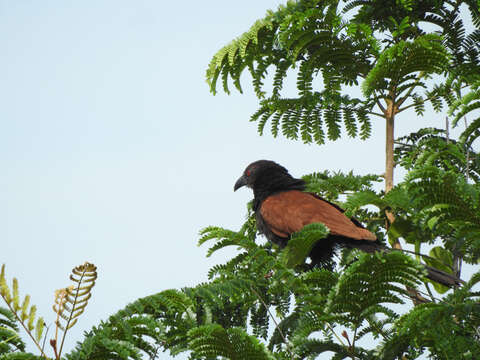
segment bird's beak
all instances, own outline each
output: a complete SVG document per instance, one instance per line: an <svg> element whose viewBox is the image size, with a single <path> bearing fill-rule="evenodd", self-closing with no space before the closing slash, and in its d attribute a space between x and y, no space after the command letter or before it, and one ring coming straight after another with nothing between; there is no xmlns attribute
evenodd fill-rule
<svg viewBox="0 0 480 360"><path fill-rule="evenodd" d="M241 187L247 185L247 180L245 176L243 174L236 182L234 186L234 191L238 190Z"/></svg>

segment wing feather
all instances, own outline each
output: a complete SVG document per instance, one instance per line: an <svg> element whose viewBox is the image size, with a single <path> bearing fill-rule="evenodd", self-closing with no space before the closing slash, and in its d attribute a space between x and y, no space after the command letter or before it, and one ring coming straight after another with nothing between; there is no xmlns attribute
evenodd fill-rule
<svg viewBox="0 0 480 360"><path fill-rule="evenodd" d="M291 190L272 195L265 199L262 203L260 211L262 217L274 234L281 237L287 237L294 232L300 231L304 226L312 223L319 222L324 224L329 228L332 235L338 235L358 240L365 240L376 241L375 235L366 229L356 224L350 219L336 206L312 194L303 192L296 190Z"/></svg>

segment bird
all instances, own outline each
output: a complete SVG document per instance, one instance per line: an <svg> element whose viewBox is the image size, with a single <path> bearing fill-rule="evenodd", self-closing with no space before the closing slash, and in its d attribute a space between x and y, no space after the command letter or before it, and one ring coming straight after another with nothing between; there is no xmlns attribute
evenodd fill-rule
<svg viewBox="0 0 480 360"><path fill-rule="evenodd" d="M310 266L324 268L332 270L334 266L333 258L338 249L345 248L355 248L368 253L391 250L379 242L375 234L368 230L355 218L346 216L343 209L337 205L313 193L306 192L306 185L304 180L295 178L289 174L287 169L273 161L267 160L258 160L248 165L234 186L234 191L245 186L251 188L254 194L253 207L258 232L263 235L272 243L284 248L287 244L292 234L297 232L307 225L314 223L322 223L328 227L330 231L327 237L316 242L309 254L311 261ZM451 275L426 265L427 276L432 280L450 287L458 285L461 280Z"/></svg>

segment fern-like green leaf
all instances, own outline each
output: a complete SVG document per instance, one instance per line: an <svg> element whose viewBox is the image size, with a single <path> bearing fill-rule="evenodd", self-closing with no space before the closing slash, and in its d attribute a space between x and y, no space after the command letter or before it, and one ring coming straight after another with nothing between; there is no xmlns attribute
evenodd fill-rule
<svg viewBox="0 0 480 360"><path fill-rule="evenodd" d="M15 277L12 282L12 289L11 291L6 281L5 270L5 265L2 264L0 275L0 295L3 299L11 312L35 342L35 344L43 356L44 354L42 349L40 346L39 342L42 337L44 327L42 318L36 318L36 311L37 309L35 305L30 305L30 296L26 295L20 306L20 297L18 283L18 281ZM35 336L32 334L35 330Z"/></svg>
<svg viewBox="0 0 480 360"><path fill-rule="evenodd" d="M445 70L449 60L449 56L446 50L442 45L440 36L428 34L423 36L417 37L413 42L401 41L384 51L379 58L375 66L368 74L362 87L365 95L369 96L375 91L380 89L389 90L391 86L400 84L405 77L412 73L419 72L426 74L441 73Z"/></svg>
<svg viewBox="0 0 480 360"><path fill-rule="evenodd" d="M328 228L324 224L318 223L313 223L308 225L307 225L298 232L293 234L292 235L284 251L285 263L287 267L293 267L303 262L310 252L317 241L326 238L329 232Z"/></svg>
<svg viewBox="0 0 480 360"><path fill-rule="evenodd" d="M404 303L400 296L409 294L402 286L413 288L420 283L422 270L419 264L409 257L398 252L393 252L386 254L378 254L373 255L361 254L359 260L346 269L336 285L329 294L326 312L328 314L339 314L340 318L345 315L346 324L350 324L354 327L358 327L366 315L371 313L372 309L377 312L381 308L377 306L383 303Z"/></svg>
<svg viewBox="0 0 480 360"><path fill-rule="evenodd" d="M25 351L25 344L22 340L19 333L19 328L16 321L15 314L7 308L0 307L0 358L5 354L12 353L15 351Z"/></svg>
<svg viewBox="0 0 480 360"><path fill-rule="evenodd" d="M190 345L195 355L200 357L213 358L220 356L232 360L247 360L264 359L272 360L275 358L272 355L259 340L252 336L249 336L243 329L235 328L224 329L219 325L213 324L195 328L189 331Z"/></svg>

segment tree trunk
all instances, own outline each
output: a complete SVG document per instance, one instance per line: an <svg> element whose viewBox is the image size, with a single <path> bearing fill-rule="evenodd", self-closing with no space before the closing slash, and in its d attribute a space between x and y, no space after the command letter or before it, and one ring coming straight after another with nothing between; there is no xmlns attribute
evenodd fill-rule
<svg viewBox="0 0 480 360"><path fill-rule="evenodd" d="M386 156L385 179L385 192L388 193L393 187L394 163L394 117L386 117Z"/></svg>
<svg viewBox="0 0 480 360"><path fill-rule="evenodd" d="M393 188L394 182L394 127L395 115L396 111L393 100L387 100L387 107L385 112L386 126L386 154L385 177L385 193L387 193ZM391 212L387 212L387 217L391 225L394 220L394 216Z"/></svg>
<svg viewBox="0 0 480 360"><path fill-rule="evenodd" d="M395 116L398 109L395 104L394 98L392 95L392 99L387 100L387 107L385 112L386 126L386 154L385 177L385 193L387 193L393 188L394 184L394 128ZM412 301L415 306L422 303L428 302L429 301L422 296L414 288L406 287ZM389 211L386 211L386 215L388 222L386 225L387 230L394 221L395 217L393 213ZM392 244L393 248L401 250L403 249L397 238Z"/></svg>

